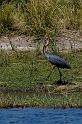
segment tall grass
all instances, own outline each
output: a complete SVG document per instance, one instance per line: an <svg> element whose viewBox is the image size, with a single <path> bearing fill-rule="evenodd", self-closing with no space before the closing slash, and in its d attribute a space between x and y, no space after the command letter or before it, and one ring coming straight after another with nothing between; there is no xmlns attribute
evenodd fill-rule
<svg viewBox="0 0 82 124"><path fill-rule="evenodd" d="M54 31L55 35L56 34L62 30L60 29L76 29L74 30L82 29L82 1L80 0L41 0L28 0L30 1L24 0L14 0L16 1L11 0L8 2L3 1L1 5L0 6L0 33L6 33L6 34L10 32L11 34L11 30L14 32L19 34L22 33L30 35L38 36L42 36L49 35L51 38Z"/></svg>
<svg viewBox="0 0 82 124"><path fill-rule="evenodd" d="M63 23L65 27L65 28L70 29L77 29L75 30L82 28L81 25L82 27L81 19L82 21L82 1L80 0L67 0L67 3L65 5L61 6L62 8L63 22Z"/></svg>
<svg viewBox="0 0 82 124"><path fill-rule="evenodd" d="M38 0L34 1L35 0L31 0L27 7L27 17L26 15L27 25L28 25L30 26L33 34L38 35L43 35L48 34L52 31L56 30L58 26L58 17L57 13L58 9L56 5L57 4L56 1L48 0L43 0L45 1L41 0L43 1Z"/></svg>

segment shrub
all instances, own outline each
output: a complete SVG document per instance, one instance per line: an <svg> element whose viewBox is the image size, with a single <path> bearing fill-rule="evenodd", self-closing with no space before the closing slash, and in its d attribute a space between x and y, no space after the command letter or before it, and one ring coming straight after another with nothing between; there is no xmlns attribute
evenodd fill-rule
<svg viewBox="0 0 82 124"><path fill-rule="evenodd" d="M0 7L0 33L7 33L11 31L15 31L15 33L24 33L30 35L39 36L39 37L47 35L49 35L51 38L53 33L56 34L62 30L60 29L73 29L77 30L78 29L82 29L82 1L80 0L8 0L4 0L2 5Z"/></svg>
<svg viewBox="0 0 82 124"><path fill-rule="evenodd" d="M27 12L25 14L27 25L31 26L30 27L31 32L36 35L45 35L47 32L47 34L51 32L53 30L58 28L58 24L59 16L58 11L59 13L57 6L56 0L41 0L43 1L38 0L34 1L36 0L32 0L28 3L27 8Z"/></svg>
<svg viewBox="0 0 82 124"><path fill-rule="evenodd" d="M0 34L2 33L9 32L7 31L12 30L13 26L13 19L12 15L13 7L14 6L6 4L4 5L0 8Z"/></svg>

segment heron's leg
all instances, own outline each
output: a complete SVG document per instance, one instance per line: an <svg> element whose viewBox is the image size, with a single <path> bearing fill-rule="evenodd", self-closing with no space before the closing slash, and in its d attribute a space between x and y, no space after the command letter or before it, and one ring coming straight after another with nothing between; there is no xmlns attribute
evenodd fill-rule
<svg viewBox="0 0 82 124"><path fill-rule="evenodd" d="M62 78L61 80L62 74L59 68L57 66L60 76L60 82L62 82Z"/></svg>
<svg viewBox="0 0 82 124"><path fill-rule="evenodd" d="M49 78L53 71L53 69L57 66L54 66L46 78L46 80Z"/></svg>

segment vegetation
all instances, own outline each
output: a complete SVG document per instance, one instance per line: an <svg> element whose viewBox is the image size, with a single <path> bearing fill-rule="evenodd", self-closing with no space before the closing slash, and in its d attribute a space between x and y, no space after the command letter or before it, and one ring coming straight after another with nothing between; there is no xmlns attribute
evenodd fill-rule
<svg viewBox="0 0 82 124"><path fill-rule="evenodd" d="M82 93L82 84L81 86L82 78L81 79L82 71L82 66L81 68L82 60L82 51L80 52L70 54L65 54L62 56L67 57L68 55L68 61L69 59L72 67L72 69L70 70L62 70L62 72L64 75L65 80L67 80L69 84L68 84L65 86L58 86L56 85L57 81L59 78L57 69L53 72L49 79L46 80L46 78L52 68L51 64L46 61L42 56L40 53L37 57L37 54L33 52L18 52L18 54L14 52L6 53L6 51L1 51L0 56L0 81L0 107L23 107L34 106L53 107L82 107L82 99L81 101ZM71 86L70 84L71 82Z"/></svg>
<svg viewBox="0 0 82 124"><path fill-rule="evenodd" d="M59 34L57 33L61 31L61 29L76 29L74 30L82 29L82 1L80 0L41 0L43 1L39 0L2 0L0 6L0 34L22 34L33 35L37 37L37 36L41 36L50 35L51 38L53 34Z"/></svg>
<svg viewBox="0 0 82 124"><path fill-rule="evenodd" d="M52 84L56 82L59 78L59 74L57 68L55 68L55 72L54 70L52 74L46 81L46 78L52 68L52 66L48 61L44 59L42 54L40 52L38 56L37 53L38 52L27 51L29 52L17 52L19 53L14 52L6 53L6 51L1 51L0 56L0 81L3 82L3 85L9 84L10 86L15 85L17 88L17 84L20 88L21 87L25 85L25 87L30 85L39 83L50 84L50 83ZM82 81L81 77L82 73L82 67L81 69L82 59L82 52L75 52L71 53L63 54L63 57L69 60L72 68L73 69L68 70L68 69L61 70L64 75L63 79L64 77L69 83L72 82L76 81L78 82ZM2 86L2 83L1 84Z"/></svg>
<svg viewBox="0 0 82 124"><path fill-rule="evenodd" d="M39 107L51 107L55 108L60 107L65 108L74 107L78 108L82 107L82 93L81 93L75 92L77 93L73 93L69 94L69 93L64 94L66 93L62 94L63 93L57 94L52 95L54 96L46 95L45 96L41 94L38 95L34 94L32 95L20 93L7 93L5 94L1 93L0 96L0 105L1 109L2 107L6 108L11 107L9 108L16 107L36 107L34 106Z"/></svg>
<svg viewBox="0 0 82 124"><path fill-rule="evenodd" d="M31 52L27 51L29 52L6 51L0 50L0 107L21 107L36 106L63 107L82 107L82 84L81 86L82 78L82 51L69 53L61 54L62 57L62 55L69 60L71 65L72 69L68 70L61 70L64 75L63 79L64 78L69 83L64 87L66 88L62 90L63 86L58 90L55 89L58 88L58 87L56 83L59 78L59 74L57 70L53 71L52 75L47 79L46 78L52 68L51 64L46 61L42 56L40 51L38 47L36 52L31 51ZM3 35L8 35L9 37L13 35L19 35L23 34L36 37L37 39L46 36L48 36L52 42L50 42L51 44L50 48L52 48L52 52L55 47L53 40L54 42L56 37L56 36L60 34L63 29L66 30L82 30L82 0L1 0L0 3L0 36ZM70 84L71 82L71 86L69 89ZM38 50L38 55L37 53ZM74 87L77 86L79 87Z"/></svg>

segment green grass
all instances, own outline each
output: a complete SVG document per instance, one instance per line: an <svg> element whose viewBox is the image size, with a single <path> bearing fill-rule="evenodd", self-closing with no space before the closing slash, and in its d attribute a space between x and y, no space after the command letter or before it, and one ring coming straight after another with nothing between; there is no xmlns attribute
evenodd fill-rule
<svg viewBox="0 0 82 124"><path fill-rule="evenodd" d="M46 78L52 68L52 66L48 61L43 58L41 52L37 53L39 47L36 52L14 52L6 53L6 51L0 51L0 101L0 105L1 107L21 105L21 107L26 105L27 106L53 106L51 107L64 106L70 107L75 106L75 107L79 106L82 106L81 95L81 89L78 93L76 88L74 93L72 93L72 91L69 95L67 90L66 92L67 93L62 95L63 91L59 90L60 91L56 91L57 94L55 95L55 89L54 85L52 85L54 83L56 84L58 79L59 79L59 74L57 68L55 68L51 76L46 80ZM10 0L10 2L9 3L4 0L4 1L1 0L0 7L0 35L8 35L8 36L25 34L26 35L37 37L37 38L42 37L48 36L50 38L52 50L52 52L54 48L56 48L53 44L57 35L62 33L60 33L62 29L67 30L65 29L78 30L82 31L82 1L80 0L29 0L29 2L26 0ZM63 75L63 78L69 82L67 83L70 83L80 85L82 81L82 51L78 52L74 52L66 54L60 54L65 58L67 58L71 65L71 69L69 70L61 70ZM47 86L51 84L52 88L46 87L47 88L42 87L41 82L42 83ZM31 90L33 92L30 94ZM60 94L58 93L61 92Z"/></svg>
<svg viewBox="0 0 82 124"><path fill-rule="evenodd" d="M40 94L39 95L35 94L16 93L12 94L14 93L5 93L7 94L3 93L0 93L0 107L36 107L34 106L39 107L55 107L53 108L57 107L55 108L60 107L66 108L69 107L75 107L79 108L77 107L82 107L82 93L75 92L77 93L65 94L55 94L52 96L48 95L44 95Z"/></svg>
<svg viewBox="0 0 82 124"><path fill-rule="evenodd" d="M19 87L23 85L27 86L39 83L39 82L42 83L46 84L51 84L55 82L59 79L59 74L57 68L54 69L52 74L46 82L46 78L49 73L52 69L53 66L46 60L44 59L42 54L38 55L37 54L36 52L19 52L18 54L14 52L12 52L8 54L4 52L3 54L3 51L0 55L0 82L8 83L11 85L19 85ZM82 80L81 76L82 74L82 56L82 52L77 52L73 53L63 54L61 55L69 61L71 65L71 69L61 69L63 76L63 78L69 81L70 82L81 82Z"/></svg>
<svg viewBox="0 0 82 124"><path fill-rule="evenodd" d="M43 58L42 54L37 55L37 53L35 52L18 52L18 54L14 52L11 52L8 54L2 51L0 54L0 107L26 107L30 106L49 107L82 107L82 94L81 89L82 85L81 84L82 80L81 75L82 77L82 51L78 52L74 52L66 54L62 54L63 57L68 59L71 65L71 69L69 70L62 70L63 75L65 80L68 80L68 83L71 83L71 87L70 85L66 85L64 90L60 88L58 91L58 86L52 84L55 83L56 85L58 78L59 80L59 74L57 69L55 69L50 77L46 81L46 78L52 68L52 66L48 61ZM74 84L76 83L78 87L71 89ZM41 84L42 82L43 84L43 85Z"/></svg>

